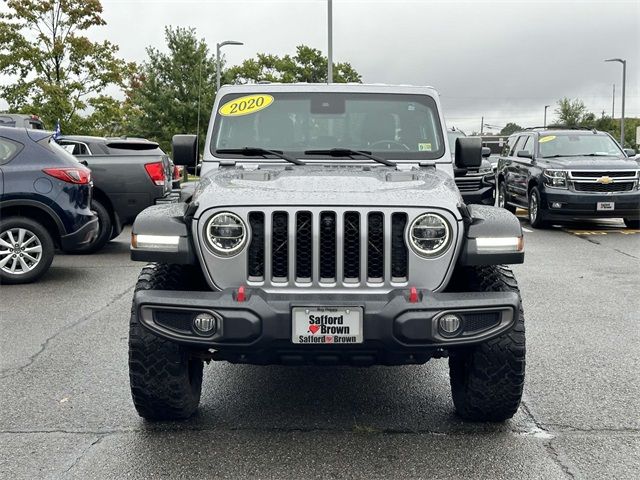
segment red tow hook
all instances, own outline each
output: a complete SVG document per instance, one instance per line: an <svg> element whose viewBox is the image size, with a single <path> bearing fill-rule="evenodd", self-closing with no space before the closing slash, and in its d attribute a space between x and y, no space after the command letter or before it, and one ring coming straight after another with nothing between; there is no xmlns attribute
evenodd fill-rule
<svg viewBox="0 0 640 480"><path fill-rule="evenodd" d="M411 303L418 303L419 299L419 295L417 290L416 287L410 287L410 291L408 300L410 304Z"/></svg>
<svg viewBox="0 0 640 480"><path fill-rule="evenodd" d="M239 302L244 302L246 301L246 297L245 286L240 286L237 291L236 297L236 301Z"/></svg>

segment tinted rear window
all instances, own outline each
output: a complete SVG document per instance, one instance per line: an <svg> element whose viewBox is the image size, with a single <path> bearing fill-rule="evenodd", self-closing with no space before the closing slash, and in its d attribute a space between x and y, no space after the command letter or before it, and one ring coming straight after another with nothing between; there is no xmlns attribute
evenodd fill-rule
<svg viewBox="0 0 640 480"><path fill-rule="evenodd" d="M109 153L115 155L136 155L165 154L159 147L158 144L151 142L109 142L107 145Z"/></svg>

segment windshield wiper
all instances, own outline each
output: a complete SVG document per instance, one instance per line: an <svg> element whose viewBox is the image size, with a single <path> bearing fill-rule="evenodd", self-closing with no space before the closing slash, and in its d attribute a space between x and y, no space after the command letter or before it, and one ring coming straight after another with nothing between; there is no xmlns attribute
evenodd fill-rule
<svg viewBox="0 0 640 480"><path fill-rule="evenodd" d="M335 157L351 157L354 155L360 155L370 159L388 166L397 166L396 163L378 156L370 154L372 152L356 150L345 148L331 148L333 149L315 150L308 150L303 153L309 155L329 155Z"/></svg>
<svg viewBox="0 0 640 480"><path fill-rule="evenodd" d="M552 158L571 157L592 157L611 156L615 156L617 155L604 154L591 153L587 154L556 154L554 155L544 156L541 158Z"/></svg>
<svg viewBox="0 0 640 480"><path fill-rule="evenodd" d="M238 154L246 156L261 156L272 155L297 165L306 165L306 163L300 160L283 153L281 150L272 150L259 147L244 147L242 148L236 148L216 149L216 153L227 154Z"/></svg>

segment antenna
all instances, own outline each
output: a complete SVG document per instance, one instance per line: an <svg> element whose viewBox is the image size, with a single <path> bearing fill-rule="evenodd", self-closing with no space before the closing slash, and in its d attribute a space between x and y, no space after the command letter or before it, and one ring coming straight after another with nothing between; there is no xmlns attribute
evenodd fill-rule
<svg viewBox="0 0 640 480"><path fill-rule="evenodd" d="M197 174L197 168L199 156L199 142L201 107L201 90L202 70L202 66L204 54L202 54L200 60L199 71L198 94L197 118L196 139L196 155L194 169L194 174Z"/></svg>

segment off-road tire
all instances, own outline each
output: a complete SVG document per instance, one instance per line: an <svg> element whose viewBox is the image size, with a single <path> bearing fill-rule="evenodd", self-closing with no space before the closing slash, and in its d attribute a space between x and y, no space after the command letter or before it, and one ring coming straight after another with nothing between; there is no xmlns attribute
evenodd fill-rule
<svg viewBox="0 0 640 480"><path fill-rule="evenodd" d="M94 240L76 249L67 252L69 253L82 254L89 254L97 252L103 248L111 239L112 236L113 226L110 214L106 207L96 200L91 200L91 210L95 212L97 217L98 217L99 229L98 233Z"/></svg>
<svg viewBox="0 0 640 480"><path fill-rule="evenodd" d="M497 205L501 208L503 208L512 213L515 214L517 208L507 203L506 186L504 182L500 182L498 186L497 197L498 197L496 201ZM504 203L503 205L500 205L500 197L502 196Z"/></svg>
<svg viewBox="0 0 640 480"><path fill-rule="evenodd" d="M541 229L546 227L547 223L544 218L543 214L542 203L542 198L540 192L538 188L534 186L529 192L529 201L528 216L530 225L534 228ZM533 206L535 201L535 207ZM534 207L536 212L534 213Z"/></svg>
<svg viewBox="0 0 640 480"><path fill-rule="evenodd" d="M627 218L623 219L625 224L627 228L632 229L640 229L640 219L630 219Z"/></svg>
<svg viewBox="0 0 640 480"><path fill-rule="evenodd" d="M47 229L38 222L27 217L13 216L0 219L0 236L6 231L14 229L23 229L28 231L37 238L40 243L41 249L41 256L37 264L29 271L24 273L18 274L7 272L0 268L0 284L22 284L34 282L47 272L53 260L55 252L53 239ZM0 250L7 251L8 247L0 246ZM0 256L0 261L1 259L5 256Z"/></svg>
<svg viewBox="0 0 640 480"><path fill-rule="evenodd" d="M139 323L134 306L131 312L129 346L129 367L131 391L134 405L139 415L148 420L169 420L186 419L193 415L197 408L200 400L203 374L203 361L194 357L189 349L155 335ZM186 290L193 278L188 267L180 265L150 264L143 269L139 277L135 290Z"/></svg>
<svg viewBox="0 0 640 480"><path fill-rule="evenodd" d="M520 302L515 325L508 331L497 337L476 346L451 350L449 359L450 379L453 401L457 414L465 420L488 422L499 422L509 419L517 412L522 396L525 377L525 331L523 310ZM480 292L519 292L516 280L510 269L502 266L481 266L463 269L457 273L457 288L463 291Z"/></svg>

